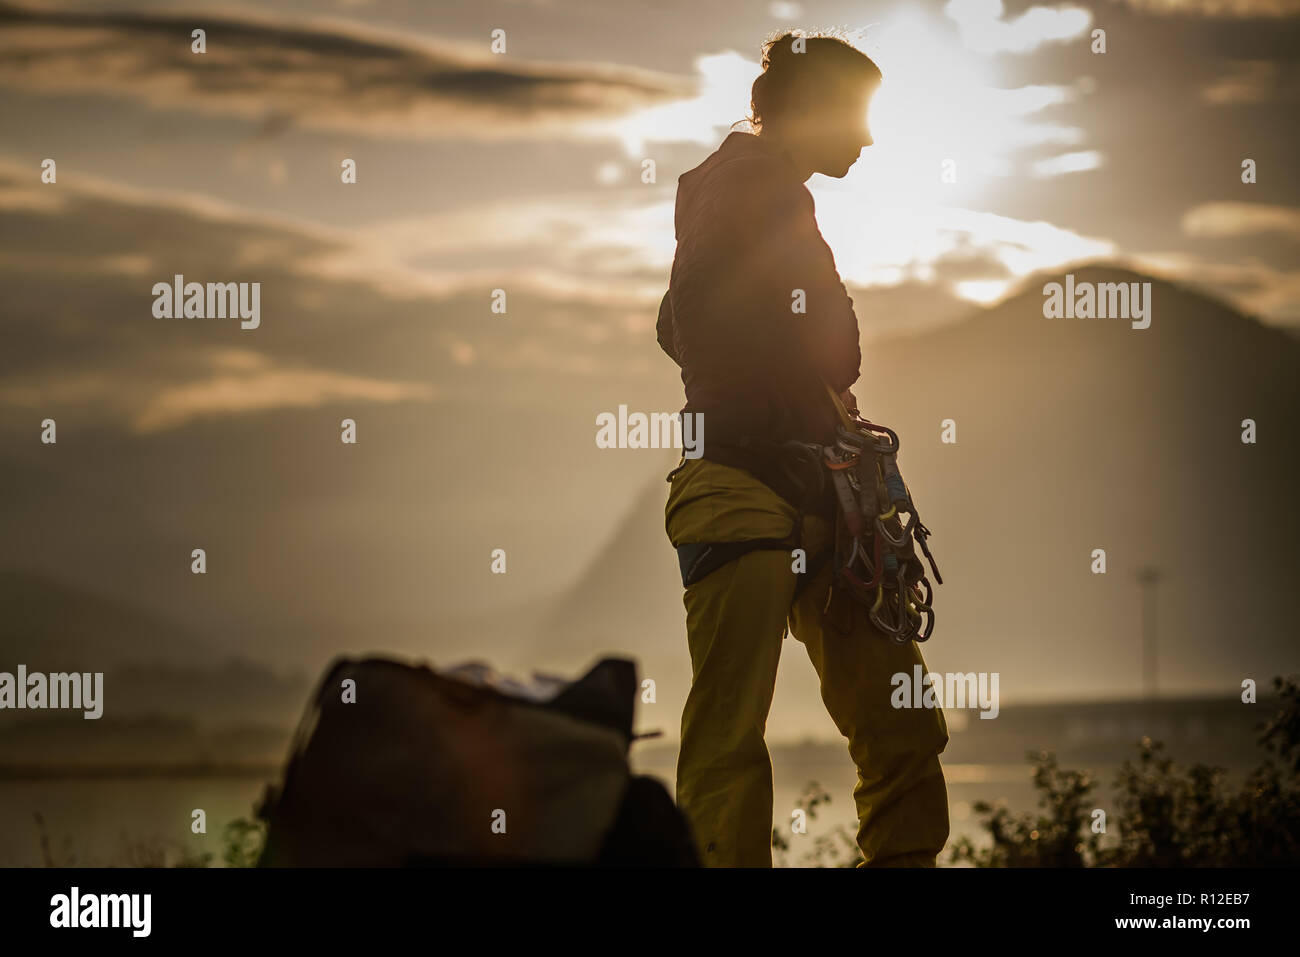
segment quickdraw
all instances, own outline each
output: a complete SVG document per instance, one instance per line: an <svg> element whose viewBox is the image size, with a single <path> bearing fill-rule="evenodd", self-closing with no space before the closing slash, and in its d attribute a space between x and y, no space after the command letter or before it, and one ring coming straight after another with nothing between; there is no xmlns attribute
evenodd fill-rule
<svg viewBox="0 0 1300 957"><path fill-rule="evenodd" d="M932 587L914 547L918 544L938 584L943 581L928 545L930 530L923 524L896 462L900 443L896 432L848 413L833 391L828 389L842 419L835 443L823 447L823 460L833 483L839 505L834 554L835 575L827 611L836 588L849 592L856 602L866 607L872 624L897 643L923 642L931 636L935 622Z"/></svg>

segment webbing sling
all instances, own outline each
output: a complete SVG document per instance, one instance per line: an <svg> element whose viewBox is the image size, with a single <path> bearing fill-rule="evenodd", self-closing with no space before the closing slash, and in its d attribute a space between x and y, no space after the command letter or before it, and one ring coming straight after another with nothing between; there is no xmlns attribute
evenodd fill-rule
<svg viewBox="0 0 1300 957"><path fill-rule="evenodd" d="M677 552L683 586L687 587L701 580L714 571L750 552L763 550L782 551L791 551L799 545L783 540L771 539L757 539L748 541L721 543L690 543L678 547Z"/></svg>
<svg viewBox="0 0 1300 957"><path fill-rule="evenodd" d="M683 587L689 587L730 562L754 551L779 551L792 552L801 545L786 540L766 539L758 539L743 542L688 544L677 547ZM797 586L793 596L796 600L807 585L814 579L821 568L832 556L832 550L828 548L809 559L806 570L800 574L801 580Z"/></svg>

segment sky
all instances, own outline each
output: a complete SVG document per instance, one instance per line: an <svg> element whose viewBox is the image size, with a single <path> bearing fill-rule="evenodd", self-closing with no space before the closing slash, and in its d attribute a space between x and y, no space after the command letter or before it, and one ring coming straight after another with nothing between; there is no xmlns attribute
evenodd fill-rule
<svg viewBox="0 0 1300 957"><path fill-rule="evenodd" d="M922 332L998 302L1035 274L1099 259L1193 286L1278 329L1300 327L1300 190L1295 173L1300 4L1292 0L1108 0L1030 5L984 0L878 3L496 0L457 5L400 0L199 4L160 2L0 4L0 254L8 302L0 364L0 427L7 459L38 462L34 423L49 413L95 462L96 494L168 532L187 522L268 565L213 584L200 617L212 630L243 633L241 602L275 625L336 640L362 619L393 625L476 613L484 599L465 562L431 554L438 542L464 542L476 557L499 539L524 570L492 600L530 603L569 585L659 474L660 458L590 457L592 415L619 406L672 411L681 401L676 371L655 348L652 327L674 253L673 204L677 177L702 161L746 113L762 40L780 29L838 29L878 62L885 80L870 110L874 143L844 180L810 179L821 227L856 302L865 340ZM150 317L152 285L179 273L198 281L262 281L262 325L170 323ZM183 616L189 588L158 588L158 556L128 575L108 545L34 543L46 568ZM327 489L315 464L344 414L362 419L364 448L382 442L385 458L346 468ZM268 566L307 567L323 554L338 559L308 587ZM289 616L286 591L309 587L319 614ZM294 492L262 494L272 469ZM506 316L491 312L494 289L509 293ZM206 53L191 52L192 29L206 30ZM41 182L43 160L56 160L57 181ZM355 161L356 183L341 182L344 161ZM504 31L505 53L491 52L495 30Z"/></svg>
<svg viewBox="0 0 1300 957"><path fill-rule="evenodd" d="M44 15L9 13L0 32L0 82L6 86L4 160L24 169L53 153L69 189L133 189L161 202L201 201L229 216L263 218L342 240L347 252L315 263L325 277L364 275L392 290L428 295L495 284L527 285L553 295L585 295L637 309L660 295L672 253L671 214L676 175L696 164L745 113L761 40L777 28L840 28L879 62L886 79L871 112L875 144L842 182L814 176L821 225L851 286L888 289L911 281L975 303L995 301L1027 274L1073 261L1118 256L1168 276L1206 283L1250 313L1283 323L1300 322L1300 286L1293 266L1300 221L1290 170L1300 81L1294 57L1296 3L1116 2L1008 7L996 0L853 4L487 2L454 5L354 2L257 4L196 8L174 2L118 4L66 4ZM207 21L210 46L201 63L175 36ZM341 189L337 165L348 156L359 164L357 189ZM914 316L866 324L869 332L927 320ZM505 30L506 53L488 52L494 29ZM1240 182L1244 159L1256 160L1257 183ZM656 162L655 183L641 182L645 159ZM1105 53L1093 52L1097 29L1105 30Z"/></svg>

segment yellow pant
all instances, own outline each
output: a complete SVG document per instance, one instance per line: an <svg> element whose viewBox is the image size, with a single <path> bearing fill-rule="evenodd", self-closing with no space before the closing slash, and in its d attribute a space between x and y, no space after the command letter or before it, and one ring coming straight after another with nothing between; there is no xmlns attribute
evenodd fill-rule
<svg viewBox="0 0 1300 957"><path fill-rule="evenodd" d="M683 714L676 786L678 804L689 819L706 866L771 866L772 770L764 736L786 629L805 646L818 674L823 702L844 737L859 773L854 795L859 824L857 840L866 865L933 866L949 834L947 792L938 757L949 740L941 709L896 709L891 706L891 676L925 665L916 643L898 645L871 626L863 608L852 607L847 594L835 598L831 615L849 634L822 625L833 570L827 562L795 600L800 577L793 572L793 555L784 551L752 551L685 589L684 597L693 679ZM673 475L666 510L666 529L673 545L786 537L791 532L797 512L748 472L701 459L685 461ZM814 515L804 517L802 545L809 559L830 542L832 527Z"/></svg>

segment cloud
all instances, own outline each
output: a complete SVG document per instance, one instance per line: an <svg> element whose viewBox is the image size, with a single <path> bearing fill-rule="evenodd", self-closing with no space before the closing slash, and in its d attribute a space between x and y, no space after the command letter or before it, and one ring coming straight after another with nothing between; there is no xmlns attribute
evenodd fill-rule
<svg viewBox="0 0 1300 957"><path fill-rule="evenodd" d="M1280 234L1295 240L1300 239L1300 208L1274 205L1233 202L1214 202L1200 205L1191 209L1182 217L1181 226L1184 233L1195 238L1234 238L1267 233Z"/></svg>
<svg viewBox="0 0 1300 957"><path fill-rule="evenodd" d="M553 284L559 276L573 277L569 294L581 297L583 289L599 292L605 302L629 302L651 296L656 305L675 252L672 190L637 186L617 191L601 190L557 195L533 200L491 201L443 213L381 222L354 230L355 243L378 258L403 263L427 276L481 276L480 288L492 288L491 277L509 274L511 283L531 274L538 284ZM658 291L635 291L636 284L651 273Z"/></svg>
<svg viewBox="0 0 1300 957"><path fill-rule="evenodd" d="M1260 262L1231 263L1181 252L1150 252L1130 256L1135 268L1160 277L1183 282L1216 295L1232 303L1246 314L1269 318L1273 322L1295 325L1300 324L1300 270L1278 269Z"/></svg>
<svg viewBox="0 0 1300 957"><path fill-rule="evenodd" d="M653 310L626 272L596 282L562 258L548 268L486 270L467 275L443 260L441 267L389 258L394 245L373 243L367 230L343 231L225 207L210 200L129 188L80 176L56 186L42 185L29 167L0 160L0 287L5 289L6 345L0 352L0 425L58 414L80 424L104 424L139 434L171 433L194 421L267 418L266 413L337 406L400 406L434 401L441 408L465 399L507 405L545 386L547 400L582 401L588 387L573 381L663 382L663 358L654 346ZM261 327L242 331L237 322L153 318L151 286L179 272L192 281L261 282ZM489 291L501 285L509 288L509 315L491 315ZM509 389L483 397L482 383L507 375Z"/></svg>
<svg viewBox="0 0 1300 957"><path fill-rule="evenodd" d="M146 433L177 427L195 419L291 408L310 408L343 401L388 403L431 400L436 393L431 385L413 382L395 382L317 369L278 366L268 358L253 351L217 349L208 354L214 373L198 380L162 389L153 394L132 420L136 431Z"/></svg>
<svg viewBox="0 0 1300 957"><path fill-rule="evenodd" d="M1092 12L1081 7L1067 6L1055 7L1033 6L1011 21L1002 20L1005 10L1001 0L951 0L944 8L944 13L958 24L963 41L970 49L985 53L1029 53L1048 43L1068 42L1084 35L1092 21Z"/></svg>
<svg viewBox="0 0 1300 957"><path fill-rule="evenodd" d="M331 20L305 26L263 16L46 10L0 3L0 84L35 90L109 94L139 98L156 107L241 116L258 125L257 136L271 136L293 125L328 130L366 131L379 136L425 139L447 137L495 139L554 132L692 94L692 82L632 68L597 65L560 66L528 62L460 44L438 44ZM207 53L191 53L191 30L206 29Z"/></svg>
<svg viewBox="0 0 1300 957"><path fill-rule="evenodd" d="M718 132L745 118L754 80L762 70L759 63L734 51L725 51L697 57L694 64L700 80L693 96L633 111L622 117L592 124L591 133L611 135L622 142L628 156L643 156L647 142L688 142L706 144L716 142Z"/></svg>
<svg viewBox="0 0 1300 957"><path fill-rule="evenodd" d="M1300 0L1120 0L1127 5L1142 12L1166 15L1192 15L1210 18L1266 19L1291 17L1300 15Z"/></svg>
<svg viewBox="0 0 1300 957"><path fill-rule="evenodd" d="M803 16L803 8L801 3L784 0L775 0L769 4L769 13L773 18L785 20L796 20Z"/></svg>
<svg viewBox="0 0 1300 957"><path fill-rule="evenodd" d="M1082 149L1087 135L1081 127L1067 122L1078 103L1096 91L1083 77L1070 84L1032 84L1004 87L990 57L964 48L955 38L918 16L898 16L876 31L870 52L881 66L886 79L872 106L871 124L875 142L859 165L870 164L879 180L892 183L896 189L905 184L913 203L928 205L940 165L949 158L957 164L959 181L972 184L1016 173L1019 152L1052 146Z"/></svg>
<svg viewBox="0 0 1300 957"><path fill-rule="evenodd" d="M1039 160L1030 164L1030 174L1036 178L1050 178L1061 175L1098 169L1103 165L1104 159L1101 153L1094 150L1067 153Z"/></svg>
<svg viewBox="0 0 1300 957"><path fill-rule="evenodd" d="M939 282L955 263L974 266L951 278L962 281L989 281L1023 276L1075 262L1117 255L1118 247L1110 238L1087 236L1047 221L1028 221L949 203L937 187L928 193L882 192L846 187L816 190L819 223L845 280L861 287L888 286L911 280ZM972 301L983 301L989 286L953 285L959 296L973 291Z"/></svg>
<svg viewBox="0 0 1300 957"><path fill-rule="evenodd" d="M617 192L606 190L513 203L489 203L441 214L373 224L355 232L358 246L377 259L401 263L424 276L459 280L467 288L488 289L522 282L559 300L596 302L610 308L656 307L667 280L675 249L671 191L633 188ZM812 183L819 223L845 281L859 288L890 287L911 281L940 282L953 262L978 262L979 268L964 280L1001 280L1076 261L1117 254L1113 241L1085 236L1046 222L1030 222L947 204L938 190L920 196L901 191L881 193L852 175L849 181ZM338 255L337 269L351 273L370 261L354 259L346 251ZM335 267L321 262L323 275ZM494 267L480 265L490 257Z"/></svg>
<svg viewBox="0 0 1300 957"><path fill-rule="evenodd" d="M1203 101L1212 105L1225 105L1263 102L1268 100L1277 82L1279 65L1270 61L1246 61L1233 64L1233 72L1202 87L1201 96Z"/></svg>
<svg viewBox="0 0 1300 957"><path fill-rule="evenodd" d="M390 403L433 400L437 394L432 385L414 382L396 382L320 369L280 365L268 357L251 350L201 347L196 350L209 367L209 373L191 381L146 386L128 381L126 374L107 367L102 371L71 370L65 374L8 377L0 381L0 405L35 410L57 406L92 406L126 422L136 433L147 434L177 428L191 421L287 409L311 408L346 402L356 409L360 403Z"/></svg>
<svg viewBox="0 0 1300 957"><path fill-rule="evenodd" d="M1002 298L1014 286L1014 280L1008 279L985 279L983 280L962 280L954 283L954 290L958 296L968 301L988 305Z"/></svg>

